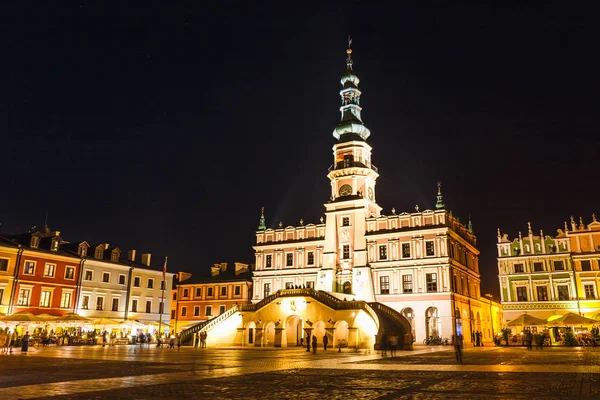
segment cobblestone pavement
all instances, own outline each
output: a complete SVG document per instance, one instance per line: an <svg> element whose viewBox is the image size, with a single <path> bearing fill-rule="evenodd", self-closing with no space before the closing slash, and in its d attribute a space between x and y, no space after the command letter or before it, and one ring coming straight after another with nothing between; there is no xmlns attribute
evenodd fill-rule
<svg viewBox="0 0 600 400"><path fill-rule="evenodd" d="M0 355L0 400L41 398L64 399L156 399L189 397L196 399L300 399L311 398L328 400L353 399L600 399L600 348L546 348L542 351L529 351L519 347L504 348L484 347L464 349L463 364L456 364L452 348L418 346L411 352L399 351L396 358L382 357L379 352L345 350L341 353L319 349L317 356L298 348L278 349L242 348L211 348L203 350L182 347L180 351L152 347L126 346L94 347L50 347L34 349L28 354Z"/></svg>

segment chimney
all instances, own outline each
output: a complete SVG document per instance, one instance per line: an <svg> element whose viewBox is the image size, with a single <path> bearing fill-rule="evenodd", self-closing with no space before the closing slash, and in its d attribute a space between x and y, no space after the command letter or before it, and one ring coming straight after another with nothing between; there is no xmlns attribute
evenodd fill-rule
<svg viewBox="0 0 600 400"><path fill-rule="evenodd" d="M108 250L109 247L109 243L104 243L104 246L105 250Z"/></svg>
<svg viewBox="0 0 600 400"><path fill-rule="evenodd" d="M225 272L227 269L228 263L224 262L226 263L220 263L220 266L221 272Z"/></svg>
<svg viewBox="0 0 600 400"><path fill-rule="evenodd" d="M237 262L235 262L235 274L236 276L240 274L244 273L248 271L248 266L250 265L246 264Z"/></svg>
<svg viewBox="0 0 600 400"><path fill-rule="evenodd" d="M128 250L128 255L127 259L135 262L136 254L136 250L134 249L130 249L132 250Z"/></svg>
<svg viewBox="0 0 600 400"><path fill-rule="evenodd" d="M141 263L149 267L150 265L151 258L151 254L149 253L145 253L147 254L141 254Z"/></svg>

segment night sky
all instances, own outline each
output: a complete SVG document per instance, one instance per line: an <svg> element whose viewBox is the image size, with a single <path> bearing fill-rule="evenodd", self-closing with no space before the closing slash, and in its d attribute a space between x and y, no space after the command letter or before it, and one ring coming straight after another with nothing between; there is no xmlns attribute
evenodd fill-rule
<svg viewBox="0 0 600 400"><path fill-rule="evenodd" d="M436 181L442 181L445 205L465 223L471 214L481 253L482 291L497 294L496 228L513 238L531 222L535 231L553 235L572 214L589 222L593 212L600 214L598 175L598 104L599 79L597 9L566 7L564 2L543 6L506 6L504 2L480 6L417 2L418 6L388 6L349 1L325 6L299 2L234 3L230 2L146 3L146 8L114 7L115 2L84 2L66 7L1 6L0 116L2 179L0 218L3 233L21 233L35 225L42 229L47 211L49 225L69 241L104 242L150 254L158 266L168 254L170 271L207 272L214 262L254 262L253 247L261 206L265 206L268 226L318 222L330 193L326 170L332 163L333 128L339 120L339 79L344 73L347 34L353 37L354 70L361 80L363 119L372 132L373 162L380 170L376 194L385 214L435 207Z"/></svg>

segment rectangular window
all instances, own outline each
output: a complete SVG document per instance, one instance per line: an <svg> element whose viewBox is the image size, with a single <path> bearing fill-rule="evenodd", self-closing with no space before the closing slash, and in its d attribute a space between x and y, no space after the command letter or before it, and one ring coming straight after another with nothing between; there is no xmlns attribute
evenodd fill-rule
<svg viewBox="0 0 600 400"><path fill-rule="evenodd" d="M412 275L402 275L403 289L403 293L413 293L413 286Z"/></svg>
<svg viewBox="0 0 600 400"><path fill-rule="evenodd" d="M110 281L110 274L105 272L104 271L103 276L102 282L107 283Z"/></svg>
<svg viewBox="0 0 600 400"><path fill-rule="evenodd" d="M63 292L61 298L61 303L60 307L63 308L69 308L71 307L71 303L72 293L70 292Z"/></svg>
<svg viewBox="0 0 600 400"><path fill-rule="evenodd" d="M205 311L205 315L208 316L212 316L212 306L206 306Z"/></svg>
<svg viewBox="0 0 600 400"><path fill-rule="evenodd" d="M24 266L23 274L29 275L33 275L35 270L35 262L31 261L25 261Z"/></svg>
<svg viewBox="0 0 600 400"><path fill-rule="evenodd" d="M314 252L310 251L312 252L308 252L307 263L307 265L314 265Z"/></svg>
<svg viewBox="0 0 600 400"><path fill-rule="evenodd" d="M402 258L409 258L411 257L410 244L411 243L403 243L402 246Z"/></svg>
<svg viewBox="0 0 600 400"><path fill-rule="evenodd" d="M540 301L548 301L548 294L547 287L545 286L537 286L536 291L537 289L537 300Z"/></svg>
<svg viewBox="0 0 600 400"><path fill-rule="evenodd" d="M584 271L590 271L592 270L591 265L591 261L589 260L582 260L581 263L581 270Z"/></svg>
<svg viewBox="0 0 600 400"><path fill-rule="evenodd" d="M437 292L437 274L435 273L426 273L426 278L427 292Z"/></svg>
<svg viewBox="0 0 600 400"><path fill-rule="evenodd" d="M426 244L426 256L434 256L435 254L434 245L434 241L426 241L425 246Z"/></svg>
<svg viewBox="0 0 600 400"><path fill-rule="evenodd" d="M554 270L556 271L560 271L564 270L564 262L562 261L554 261Z"/></svg>
<svg viewBox="0 0 600 400"><path fill-rule="evenodd" d="M520 301L528 301L527 292L527 288L522 286L516 288L517 296L517 300Z"/></svg>
<svg viewBox="0 0 600 400"><path fill-rule="evenodd" d="M342 220L342 226L349 226L350 224L350 218L348 217L343 217Z"/></svg>
<svg viewBox="0 0 600 400"><path fill-rule="evenodd" d="M56 264L46 264L44 267L44 276L51 277L49 278L54 278L54 274L56 270Z"/></svg>
<svg viewBox="0 0 600 400"><path fill-rule="evenodd" d="M152 302L151 300L147 300L146 303L146 307L145 312L147 313L151 313L152 311Z"/></svg>
<svg viewBox="0 0 600 400"><path fill-rule="evenodd" d="M266 297L270 295L271 293L271 284L269 283L265 283L264 286L264 297Z"/></svg>
<svg viewBox="0 0 600 400"><path fill-rule="evenodd" d="M379 248L379 259L382 260L387 260L387 245L380 245Z"/></svg>
<svg viewBox="0 0 600 400"><path fill-rule="evenodd" d="M84 295L82 298L82 309L89 309L90 297L89 295Z"/></svg>
<svg viewBox="0 0 600 400"><path fill-rule="evenodd" d="M227 294L227 287L221 287L221 296L226 296Z"/></svg>
<svg viewBox="0 0 600 400"><path fill-rule="evenodd" d="M202 293L202 289L200 288L195 288L195 297L201 297Z"/></svg>
<svg viewBox="0 0 600 400"><path fill-rule="evenodd" d="M125 275L119 275L119 283L120 285L124 285L125 283L126 278Z"/></svg>
<svg viewBox="0 0 600 400"><path fill-rule="evenodd" d="M522 264L514 264L514 269L515 273L523 273L524 271L524 265Z"/></svg>
<svg viewBox="0 0 600 400"><path fill-rule="evenodd" d="M183 293L183 297L185 298L189 297L189 289L185 288L184 287Z"/></svg>
<svg viewBox="0 0 600 400"><path fill-rule="evenodd" d="M226 306L224 305L220 305L219 308L219 314L224 314L226 311Z"/></svg>
<svg viewBox="0 0 600 400"><path fill-rule="evenodd" d="M589 300L591 299L595 299L595 293L594 286L591 284L585 284L584 287L585 294L585 298Z"/></svg>
<svg viewBox="0 0 600 400"><path fill-rule="evenodd" d="M51 291L42 291L40 297L40 307L50 307L51 295Z"/></svg>
<svg viewBox="0 0 600 400"><path fill-rule="evenodd" d="M312 289L314 289L314 283L313 281L309 281L307 282L306 283L306 287Z"/></svg>
<svg viewBox="0 0 600 400"><path fill-rule="evenodd" d="M4 288L0 288L0 304L3 304Z"/></svg>
<svg viewBox="0 0 600 400"><path fill-rule="evenodd" d="M112 311L118 311L119 309L119 299L117 298L113 298L112 301Z"/></svg>
<svg viewBox="0 0 600 400"><path fill-rule="evenodd" d="M543 262L534 262L533 267L534 265L534 272L539 272L544 271L543 264Z"/></svg>
<svg viewBox="0 0 600 400"><path fill-rule="evenodd" d="M569 300L569 293L568 286L566 285L560 285L558 286L557 287L558 295L558 299L561 300Z"/></svg>
<svg viewBox="0 0 600 400"><path fill-rule="evenodd" d="M177 293L173 293L172 298L172 300L175 300L173 301L177 300Z"/></svg>
<svg viewBox="0 0 600 400"><path fill-rule="evenodd" d="M389 276L381 276L380 279L380 293L383 294L388 294L390 293L389 286Z"/></svg>
<svg viewBox="0 0 600 400"><path fill-rule="evenodd" d="M154 285L154 280L150 278L148 279L147 288L152 289L153 289Z"/></svg>
<svg viewBox="0 0 600 400"><path fill-rule="evenodd" d="M66 266L65 271L65 279L74 279L74 276L75 268L70 266Z"/></svg>
<svg viewBox="0 0 600 400"><path fill-rule="evenodd" d="M200 316L200 307L198 306L194 306L193 316L196 316L194 317Z"/></svg>
<svg viewBox="0 0 600 400"><path fill-rule="evenodd" d="M187 316L187 306L186 308L185 306L181 308L181 316Z"/></svg>
<svg viewBox="0 0 600 400"><path fill-rule="evenodd" d="M96 308L96 310L103 310L104 297L97 297Z"/></svg>
<svg viewBox="0 0 600 400"><path fill-rule="evenodd" d="M86 270L85 273L84 279L87 281L92 281L93 279L93 271L89 270Z"/></svg>
<svg viewBox="0 0 600 400"><path fill-rule="evenodd" d="M17 305L29 305L30 291L30 289L20 289L19 294Z"/></svg>
<svg viewBox="0 0 600 400"><path fill-rule="evenodd" d="M171 310L171 320L174 320L176 317L176 310Z"/></svg>
<svg viewBox="0 0 600 400"><path fill-rule="evenodd" d="M241 294L241 286L235 286L234 291L234 295L236 296L240 296Z"/></svg>
<svg viewBox="0 0 600 400"><path fill-rule="evenodd" d="M287 253L286 256L286 266L291 267L289 266L293 266L293 253Z"/></svg>
<svg viewBox="0 0 600 400"><path fill-rule="evenodd" d="M265 262L265 267L267 268L271 268L272 266L272 255L268 254L270 255L266 255Z"/></svg>
<svg viewBox="0 0 600 400"><path fill-rule="evenodd" d="M207 290L207 295L208 297L212 297L213 295L213 289L212 287L208 287Z"/></svg>
<svg viewBox="0 0 600 400"><path fill-rule="evenodd" d="M0 271L2 271L4 272L8 270L8 259L0 258Z"/></svg>
<svg viewBox="0 0 600 400"><path fill-rule="evenodd" d="M132 305L131 310L133 312L137 312L138 310L138 301L137 299L133 299L132 301Z"/></svg>
<svg viewBox="0 0 600 400"><path fill-rule="evenodd" d="M161 280L160 290L165 290L166 288L166 282L163 280Z"/></svg>
<svg viewBox="0 0 600 400"><path fill-rule="evenodd" d="M140 287L141 280L140 277L134 277L134 282L133 286L136 287Z"/></svg>
<svg viewBox="0 0 600 400"><path fill-rule="evenodd" d="M342 258L345 259L349 259L350 257L350 246L348 245L343 245L343 253Z"/></svg>

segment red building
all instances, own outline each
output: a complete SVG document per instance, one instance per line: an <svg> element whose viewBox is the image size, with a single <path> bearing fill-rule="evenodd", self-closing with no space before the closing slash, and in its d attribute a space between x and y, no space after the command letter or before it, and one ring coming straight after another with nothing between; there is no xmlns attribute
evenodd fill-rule
<svg viewBox="0 0 600 400"><path fill-rule="evenodd" d="M27 311L37 314L45 313L56 316L74 312L82 260L75 254L61 248L62 240L58 231L52 232L47 229L44 233L36 232L18 235L5 236L14 243L20 245L23 250L17 262L18 267L15 272L14 287L10 301L9 315L21 311Z"/></svg>

